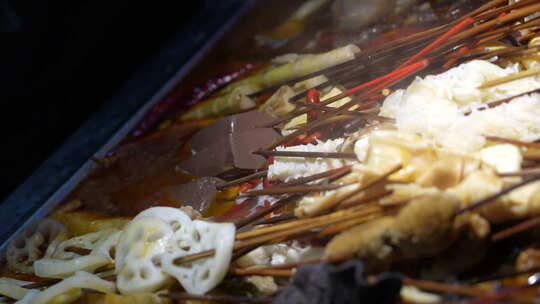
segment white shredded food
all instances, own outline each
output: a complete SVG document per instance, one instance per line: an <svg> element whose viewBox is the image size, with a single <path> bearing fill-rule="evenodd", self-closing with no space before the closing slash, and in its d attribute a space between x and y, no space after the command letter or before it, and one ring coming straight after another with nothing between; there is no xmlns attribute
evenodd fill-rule
<svg viewBox="0 0 540 304"><path fill-rule="evenodd" d="M540 136L540 95L532 94L517 98L508 103L492 108L487 108L486 103L503 99L540 88L540 83L534 76L513 81L485 89L477 88L486 81L520 72L517 65L511 65L504 69L485 61L476 60L461 65L446 72L438 75L431 75L424 78L417 78L406 90L398 90L386 99L381 110L381 115L394 118L399 131L407 133L417 133L445 149L467 153L475 152L481 149L485 143L484 135L491 135L526 141L537 140Z"/></svg>
<svg viewBox="0 0 540 304"><path fill-rule="evenodd" d="M319 173L333 169L339 168L347 164L347 161L341 159L323 158L284 157L275 157L273 164L269 166L268 173L268 178L271 180L277 180L286 181ZM340 147L344 142L344 138L337 138L339 139L329 140L324 142L318 141L317 144L311 144L286 147L281 146L276 148L277 151L290 151L313 152L337 152Z"/></svg>

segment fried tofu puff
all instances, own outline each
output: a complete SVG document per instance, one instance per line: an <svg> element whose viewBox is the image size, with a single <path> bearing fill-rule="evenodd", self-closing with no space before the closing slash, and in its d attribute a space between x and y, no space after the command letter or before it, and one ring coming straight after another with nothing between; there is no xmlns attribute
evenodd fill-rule
<svg viewBox="0 0 540 304"><path fill-rule="evenodd" d="M506 195L483 206L474 211L485 218L491 223L500 223L511 220L519 219L540 214L540 182L535 182L515 190ZM499 192L506 186L520 180L518 179L507 180L499 176L492 170L486 168L474 172L465 178L461 183L447 191L457 196L461 201L463 206L467 206L488 196Z"/></svg>
<svg viewBox="0 0 540 304"><path fill-rule="evenodd" d="M325 248L325 256L329 258L346 258L357 257L363 260L371 270L385 268L395 261L437 254L449 246L456 235L453 223L454 216L460 205L459 201L455 196L441 193L414 199L395 216L387 216L375 221L361 225L339 234L332 239Z"/></svg>

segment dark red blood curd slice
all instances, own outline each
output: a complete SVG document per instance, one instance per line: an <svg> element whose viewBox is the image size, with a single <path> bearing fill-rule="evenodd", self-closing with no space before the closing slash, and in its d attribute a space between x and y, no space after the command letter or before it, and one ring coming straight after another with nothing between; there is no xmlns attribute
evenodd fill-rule
<svg viewBox="0 0 540 304"><path fill-rule="evenodd" d="M199 151L193 151L196 153L191 157L178 165L178 169L197 177L212 176L216 175L226 170L232 166L232 163L228 161L231 159L230 154L230 146L228 137L222 138L215 138L212 144L208 145L203 149Z"/></svg>
<svg viewBox="0 0 540 304"><path fill-rule="evenodd" d="M266 160L264 157L251 153L261 149L271 144L277 140L280 136L273 129L267 128L257 128L250 130L241 132L237 132L230 135L230 144L233 156L235 167L243 169L256 169L260 168L265 164Z"/></svg>
<svg viewBox="0 0 540 304"><path fill-rule="evenodd" d="M252 154L252 152L269 145L277 139L279 135L272 128L257 128L257 126L265 124L275 120L275 118L267 114L260 112L253 111L221 118L197 132L189 142L194 156L179 164L178 168L183 171L198 177L209 176L215 176L234 166L241 169L257 169L264 165L265 161L263 157Z"/></svg>
<svg viewBox="0 0 540 304"><path fill-rule="evenodd" d="M199 211L202 212L208 208L214 199L218 192L215 186L224 182L223 180L215 177L202 177L196 181L183 184L175 185L170 187L171 194L175 201L179 201L185 206L190 206Z"/></svg>

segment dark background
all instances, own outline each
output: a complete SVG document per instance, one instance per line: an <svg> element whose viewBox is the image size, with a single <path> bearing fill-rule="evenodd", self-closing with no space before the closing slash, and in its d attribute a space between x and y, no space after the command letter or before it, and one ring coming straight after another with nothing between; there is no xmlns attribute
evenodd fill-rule
<svg viewBox="0 0 540 304"><path fill-rule="evenodd" d="M88 0L69 1L61 0L0 0L0 29L2 33L0 64L0 126L2 142L0 156L2 163L0 189L0 201L11 192L23 181L80 126L99 108L103 106L116 89L145 62L155 55L166 42L175 38L174 34L191 22L192 16L211 5L213 1L140 1L116 0L112 1Z"/></svg>

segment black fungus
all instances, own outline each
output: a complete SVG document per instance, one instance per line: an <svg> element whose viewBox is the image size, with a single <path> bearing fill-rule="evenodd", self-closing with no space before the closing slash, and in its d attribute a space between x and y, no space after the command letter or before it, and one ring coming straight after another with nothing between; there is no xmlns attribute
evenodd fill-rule
<svg viewBox="0 0 540 304"><path fill-rule="evenodd" d="M355 260L350 260L343 263L335 265L330 263L323 263L304 265L300 266L292 281L276 299L274 304L330 304L365 303L392 304L399 300L399 295L401 287L401 276L396 273L383 273L376 278L376 282L371 285L363 275L364 267L361 261Z"/></svg>

